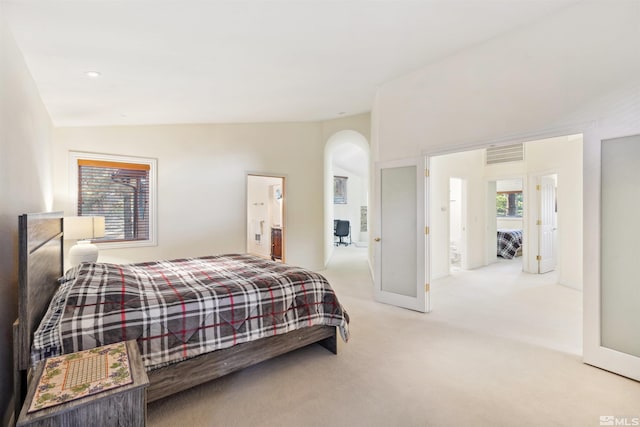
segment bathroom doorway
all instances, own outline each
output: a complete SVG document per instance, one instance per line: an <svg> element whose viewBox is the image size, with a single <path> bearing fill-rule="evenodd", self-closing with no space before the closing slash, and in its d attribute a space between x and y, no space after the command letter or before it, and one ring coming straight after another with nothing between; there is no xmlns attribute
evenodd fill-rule
<svg viewBox="0 0 640 427"><path fill-rule="evenodd" d="M276 176L256 174L247 174L247 253L280 262L284 262L285 256L285 211L286 195L285 178L281 176Z"/></svg>

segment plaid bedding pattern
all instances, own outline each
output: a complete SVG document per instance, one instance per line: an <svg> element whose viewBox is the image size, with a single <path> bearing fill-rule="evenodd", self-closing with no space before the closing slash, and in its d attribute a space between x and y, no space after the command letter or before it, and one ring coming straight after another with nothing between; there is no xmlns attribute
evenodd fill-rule
<svg viewBox="0 0 640 427"><path fill-rule="evenodd" d="M517 251L522 245L522 230L513 230L501 229L497 231L497 255L507 259L511 259L515 257Z"/></svg>
<svg viewBox="0 0 640 427"><path fill-rule="evenodd" d="M146 369L149 370L208 352L314 325L337 326L344 341L348 340L348 317L325 278L311 271L243 254L224 255L123 265L100 263L84 263L72 274L76 277L62 284L34 337L32 361L59 353L70 353L112 343L134 339L138 342Z"/></svg>

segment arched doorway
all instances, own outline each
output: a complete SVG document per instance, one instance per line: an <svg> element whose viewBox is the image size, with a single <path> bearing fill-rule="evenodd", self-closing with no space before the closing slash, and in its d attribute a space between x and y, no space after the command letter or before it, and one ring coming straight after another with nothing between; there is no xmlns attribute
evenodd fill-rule
<svg viewBox="0 0 640 427"><path fill-rule="evenodd" d="M344 130L335 133L327 141L325 148L324 171L324 196L325 244L324 263L327 264L334 250L334 219L341 219L350 221L351 227L351 243L360 246L367 246L369 239L368 211L370 188L370 153L368 141L361 133L351 130ZM334 200L334 179L335 175L343 179L347 189L346 198L341 198Z"/></svg>

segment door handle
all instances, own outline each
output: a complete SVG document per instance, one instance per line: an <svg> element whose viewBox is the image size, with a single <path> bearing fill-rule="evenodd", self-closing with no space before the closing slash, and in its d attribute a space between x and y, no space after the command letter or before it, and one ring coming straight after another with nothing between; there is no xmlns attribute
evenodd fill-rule
<svg viewBox="0 0 640 427"><path fill-rule="evenodd" d="M373 239L375 240L373 241L377 242L381 241L381 238L377 237Z"/></svg>

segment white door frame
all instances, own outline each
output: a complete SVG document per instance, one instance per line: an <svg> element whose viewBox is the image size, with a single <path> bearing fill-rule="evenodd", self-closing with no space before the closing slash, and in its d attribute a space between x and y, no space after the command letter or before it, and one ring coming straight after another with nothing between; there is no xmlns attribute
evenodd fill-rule
<svg viewBox="0 0 640 427"><path fill-rule="evenodd" d="M562 136L582 134L583 138L583 200L584 212L583 233L584 237L583 262L584 285L583 302L583 350L585 363L587 363L587 336L593 328L587 318L589 314L599 310L599 293L595 302L596 297L592 295L588 296L586 290L594 287L593 281L587 281L590 273L592 278L598 278L598 283L594 286L599 286L599 238L600 234L599 223L600 196L599 189L600 136L597 127L597 121L588 121L550 128L544 128L537 130L510 135L498 138L488 138L477 140L471 140L455 145L432 149L422 150L428 165L431 157L480 149L485 149L491 146L508 145L517 142L530 142ZM597 215L596 221L587 221L587 215ZM428 239L427 253L432 254L430 239ZM586 192L589 187L598 188L598 192ZM524 258L523 263L526 272L528 261ZM430 197L427 193L427 207L431 202ZM597 239L597 253L595 250L594 239ZM525 193L525 204L530 204ZM592 170L595 163L598 167L597 171ZM528 238L523 232L523 239ZM426 263L431 263L430 256ZM528 249L524 247L523 253ZM592 232L597 227L597 232Z"/></svg>
<svg viewBox="0 0 640 427"><path fill-rule="evenodd" d="M429 298L429 292L425 285L428 283L429 273L429 258L427 252L429 237L425 233L425 227L428 222L428 210L425 204L429 193L428 188L428 180L424 172L428 164L424 157L420 157L384 162L376 162L375 167L375 203L377 215L375 221L373 241L374 249L374 296L377 301L422 312L430 311ZM417 210L416 225L417 240L416 245L416 296L412 297L383 290L381 269L384 239L382 235L381 188L381 170L387 168L405 167L408 166L416 166L416 206Z"/></svg>
<svg viewBox="0 0 640 427"><path fill-rule="evenodd" d="M281 226L282 232L282 257L281 261L284 263L286 259L287 222L287 186L288 176L285 174L281 174L265 172L247 171L245 173L244 197L245 205L244 211L245 215L245 231L244 236L245 248L245 252L249 251L248 239L250 230L248 225L249 219L249 201L248 186L250 177L278 178L282 180L282 222Z"/></svg>

